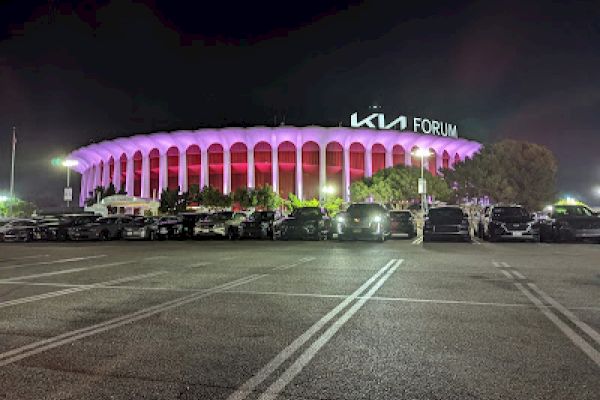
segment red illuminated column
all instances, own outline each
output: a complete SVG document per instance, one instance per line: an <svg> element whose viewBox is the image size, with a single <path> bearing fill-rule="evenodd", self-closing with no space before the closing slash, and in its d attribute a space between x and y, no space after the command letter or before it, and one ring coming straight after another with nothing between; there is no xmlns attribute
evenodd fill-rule
<svg viewBox="0 0 600 400"><path fill-rule="evenodd" d="M393 167L393 147L389 147L385 149L385 168L389 168Z"/></svg>
<svg viewBox="0 0 600 400"><path fill-rule="evenodd" d="M113 180L116 192L119 192L121 185L121 162L119 157L115 157L114 165Z"/></svg>
<svg viewBox="0 0 600 400"><path fill-rule="evenodd" d="M255 175L254 152L254 146L248 146L247 149L247 184L248 188L254 188L255 186Z"/></svg>
<svg viewBox="0 0 600 400"><path fill-rule="evenodd" d="M150 162L149 155L143 153L142 156L141 182L141 198L150 198L152 194L150 192Z"/></svg>
<svg viewBox="0 0 600 400"><path fill-rule="evenodd" d="M372 175L372 146L366 146L365 153L365 177L371 177Z"/></svg>
<svg viewBox="0 0 600 400"><path fill-rule="evenodd" d="M302 154L302 143L300 146L296 146L295 152L296 156L296 186L295 190L297 195L299 199L303 199L303 177Z"/></svg>
<svg viewBox="0 0 600 400"><path fill-rule="evenodd" d="M343 149L343 172L342 170L343 178L343 192L342 194L345 201L349 201L349 194L348 196L349 191L350 181L350 151L348 146Z"/></svg>
<svg viewBox="0 0 600 400"><path fill-rule="evenodd" d="M272 186L272 190L276 193L278 193L279 174L278 153L278 146L276 145L272 145L272 182L273 182Z"/></svg>
<svg viewBox="0 0 600 400"><path fill-rule="evenodd" d="M207 148L202 147L201 152L201 160L200 183L200 189L205 188L203 187L208 186L209 181L208 177L209 177L208 155Z"/></svg>
<svg viewBox="0 0 600 400"><path fill-rule="evenodd" d="M180 151L179 155L178 178L178 184L180 189L180 193L186 192L188 190L187 173L187 159L186 155L185 151Z"/></svg>
<svg viewBox="0 0 600 400"><path fill-rule="evenodd" d="M129 196L133 196L134 194L134 164L133 155L131 155L127 157L126 171L126 191Z"/></svg>
<svg viewBox="0 0 600 400"><path fill-rule="evenodd" d="M162 190L168 187L167 158L167 153L161 152L159 156L159 176L158 193L159 191L158 198L162 195Z"/></svg>
<svg viewBox="0 0 600 400"><path fill-rule="evenodd" d="M231 191L231 162L230 151L229 147L223 149L223 193L228 195Z"/></svg>

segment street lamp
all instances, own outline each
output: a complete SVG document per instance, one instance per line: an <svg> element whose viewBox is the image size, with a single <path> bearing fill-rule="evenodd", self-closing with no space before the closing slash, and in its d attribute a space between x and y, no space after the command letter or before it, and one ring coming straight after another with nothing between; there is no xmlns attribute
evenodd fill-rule
<svg viewBox="0 0 600 400"><path fill-rule="evenodd" d="M424 160L430 156L430 151L425 148L418 148L413 152L413 156L420 157L421 161L420 163L421 169L421 176L418 183L418 191L421 196L421 210L423 214L425 213L426 193L426 182L424 178Z"/></svg>
<svg viewBox="0 0 600 400"><path fill-rule="evenodd" d="M325 185L324 187L323 185L321 192L323 201L326 202L327 200L328 195L331 195L335 193L335 189L334 187L329 185Z"/></svg>
<svg viewBox="0 0 600 400"><path fill-rule="evenodd" d="M67 204L68 209L72 200L72 189L70 186L70 171L71 167L75 167L79 164L78 160L70 159L65 159L55 158L50 162L55 166L61 166L66 168L66 186L64 192L64 199Z"/></svg>

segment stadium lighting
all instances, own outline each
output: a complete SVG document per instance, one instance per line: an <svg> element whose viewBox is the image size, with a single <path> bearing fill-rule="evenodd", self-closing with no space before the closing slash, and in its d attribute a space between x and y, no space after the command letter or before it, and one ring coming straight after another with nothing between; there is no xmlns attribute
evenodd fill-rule
<svg viewBox="0 0 600 400"><path fill-rule="evenodd" d="M329 195L335 193L335 189L331 186L324 186L322 189L323 193Z"/></svg>
<svg viewBox="0 0 600 400"><path fill-rule="evenodd" d="M0 195L0 203L7 202L9 199L9 197L5 195Z"/></svg>
<svg viewBox="0 0 600 400"><path fill-rule="evenodd" d="M67 160L63 160L61 164L63 165L61 166L67 167L67 168L76 166L79 164L78 160L66 159Z"/></svg>
<svg viewBox="0 0 600 400"><path fill-rule="evenodd" d="M430 156L430 152L429 149L423 148L417 148L413 153L416 157L425 158L429 157Z"/></svg>

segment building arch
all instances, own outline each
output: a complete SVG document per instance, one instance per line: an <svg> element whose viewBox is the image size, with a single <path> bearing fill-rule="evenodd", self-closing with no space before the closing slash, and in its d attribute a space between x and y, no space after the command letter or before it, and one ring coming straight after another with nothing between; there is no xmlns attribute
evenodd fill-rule
<svg viewBox="0 0 600 400"><path fill-rule="evenodd" d="M295 193L296 175L296 147L291 141L283 141L278 147L278 158L279 194L284 198L288 198L289 193Z"/></svg>
<svg viewBox="0 0 600 400"><path fill-rule="evenodd" d="M246 144L239 142L235 142L230 148L231 188L231 192L234 192L238 189L247 187L248 177L248 150Z"/></svg>
<svg viewBox="0 0 600 400"><path fill-rule="evenodd" d="M208 153L208 185L216 189L223 194L224 186L223 178L224 164L224 149L222 145L217 143L214 143L209 146L207 151Z"/></svg>
<svg viewBox="0 0 600 400"><path fill-rule="evenodd" d="M302 172L303 194L303 198L308 199L319 198L319 190L320 192L319 183L320 159L320 149L318 144L312 140L307 142L302 145Z"/></svg>
<svg viewBox="0 0 600 400"><path fill-rule="evenodd" d="M349 150L350 179L350 184L355 181L364 178L365 174L365 147L361 143L355 142L350 145Z"/></svg>
<svg viewBox="0 0 600 400"><path fill-rule="evenodd" d="M379 143L375 143L371 148L371 170L373 175L386 167L385 163L386 153L385 147Z"/></svg>

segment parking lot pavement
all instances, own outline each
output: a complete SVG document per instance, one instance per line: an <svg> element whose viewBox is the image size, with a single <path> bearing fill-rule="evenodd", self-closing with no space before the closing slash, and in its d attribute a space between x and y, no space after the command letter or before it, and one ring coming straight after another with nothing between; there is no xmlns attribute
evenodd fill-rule
<svg viewBox="0 0 600 400"><path fill-rule="evenodd" d="M147 243L142 242L0 244L0 399L342 399L502 399L597 399L600 392L600 305L599 245L551 245L520 243L422 243L412 240L393 240L382 244L371 242L339 242L199 241Z"/></svg>

